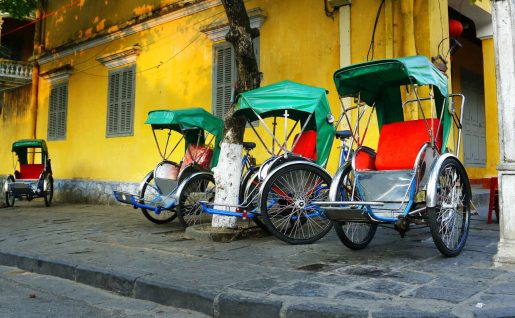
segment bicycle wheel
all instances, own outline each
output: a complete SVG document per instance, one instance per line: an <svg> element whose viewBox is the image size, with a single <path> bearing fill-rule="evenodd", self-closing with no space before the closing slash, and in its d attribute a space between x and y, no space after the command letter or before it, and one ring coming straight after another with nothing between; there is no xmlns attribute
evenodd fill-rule
<svg viewBox="0 0 515 318"><path fill-rule="evenodd" d="M48 208L50 206L53 198L54 186L54 182L52 176L49 174L48 173L44 181L44 192L43 196L45 204Z"/></svg>
<svg viewBox="0 0 515 318"><path fill-rule="evenodd" d="M259 177L256 172L248 181L244 193L243 200L243 204L248 205L248 210L259 214L258 208L259 206L259 194L261 183ZM254 223L264 230L268 231L268 229L261 219L263 218L259 215L251 219Z"/></svg>
<svg viewBox="0 0 515 318"><path fill-rule="evenodd" d="M202 211L199 201L213 202L215 195L215 185L213 176L209 174L198 174L187 180L187 184L184 185L183 189L179 195L179 199L177 211L179 222L185 227L193 225L211 223L212 215Z"/></svg>
<svg viewBox="0 0 515 318"><path fill-rule="evenodd" d="M139 203L160 201L161 194L158 188L155 183L153 171L151 171L145 178L143 182L140 186L140 191L139 195L142 199ZM170 222L177 217L176 210L161 210L159 214L152 210L148 210L144 208L141 208L142 213L147 219L156 224L164 224Z"/></svg>
<svg viewBox="0 0 515 318"><path fill-rule="evenodd" d="M335 222L335 230L341 242L347 247L354 250L364 249L372 241L377 229L377 223L355 222ZM346 165L342 174L332 181L338 183L337 191L330 196L330 201L362 201L355 187L355 177L351 165Z"/></svg>
<svg viewBox="0 0 515 318"><path fill-rule="evenodd" d="M5 199L6 205L7 207L11 207L14 206L15 200L15 198L13 194L10 189L10 184L14 182L15 182L14 177L11 175L9 175L5 180L7 192L6 190L5 195Z"/></svg>
<svg viewBox="0 0 515 318"><path fill-rule="evenodd" d="M428 220L433 240L439 251L444 255L448 257L453 257L459 255L465 244L468 236L470 220L470 211L471 189L466 171L457 159L451 157L444 160L444 161L438 172L438 177L436 186L437 202L435 207L428 208Z"/></svg>
<svg viewBox="0 0 515 318"><path fill-rule="evenodd" d="M263 186L262 195L260 199L260 205L263 221L270 232L280 239L291 244L303 244L312 243L323 237L332 228L332 221L326 218L321 208L310 202L327 200L331 178L325 171L318 167L304 163L296 163L278 169L271 175Z"/></svg>

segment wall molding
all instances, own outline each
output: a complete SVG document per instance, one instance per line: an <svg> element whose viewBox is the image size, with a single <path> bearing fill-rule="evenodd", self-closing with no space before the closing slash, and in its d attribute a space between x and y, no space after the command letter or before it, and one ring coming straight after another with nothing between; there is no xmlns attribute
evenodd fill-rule
<svg viewBox="0 0 515 318"><path fill-rule="evenodd" d="M52 85L58 84L67 81L73 72L73 67L69 64L67 64L63 66L55 69L53 69L47 72L40 74L41 77L46 80Z"/></svg>
<svg viewBox="0 0 515 318"><path fill-rule="evenodd" d="M135 63L138 55L141 53L141 49L137 44L136 46L132 46L120 51L109 53L97 58L97 61L104 65L109 69L111 69L122 66Z"/></svg>
<svg viewBox="0 0 515 318"><path fill-rule="evenodd" d="M117 40L142 31L185 17L217 6L221 5L220 0L207 0L182 9L130 26L124 28L124 29L88 40L72 47L59 50L55 53L39 57L37 60L40 65L52 62L65 57L112 41Z"/></svg>

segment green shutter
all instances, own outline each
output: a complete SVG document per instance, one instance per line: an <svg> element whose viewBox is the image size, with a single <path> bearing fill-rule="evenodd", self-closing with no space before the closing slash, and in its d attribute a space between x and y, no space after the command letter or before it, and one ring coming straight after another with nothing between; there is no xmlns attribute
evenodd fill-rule
<svg viewBox="0 0 515 318"><path fill-rule="evenodd" d="M226 112L230 108L233 98L235 82L237 78L235 58L235 55L233 47L230 43L225 42L214 46L213 57L214 55L213 68L213 101L212 112L216 117L223 118ZM253 40L255 54L259 68L260 65L260 45L259 37Z"/></svg>
<svg viewBox="0 0 515 318"><path fill-rule="evenodd" d="M235 75L235 67L234 52L231 44L227 43L223 43L214 47L213 92L213 114L222 119L226 111L231 105L231 99L233 92L233 87L236 76Z"/></svg>
<svg viewBox="0 0 515 318"><path fill-rule="evenodd" d="M135 66L131 66L109 72L108 89L108 98L106 128L106 136L110 137L121 136L128 136L133 135L134 109L135 72Z"/></svg>
<svg viewBox="0 0 515 318"><path fill-rule="evenodd" d="M49 103L48 123L47 136L48 140L62 140L66 138L67 115L68 97L68 82L56 85L51 88Z"/></svg>

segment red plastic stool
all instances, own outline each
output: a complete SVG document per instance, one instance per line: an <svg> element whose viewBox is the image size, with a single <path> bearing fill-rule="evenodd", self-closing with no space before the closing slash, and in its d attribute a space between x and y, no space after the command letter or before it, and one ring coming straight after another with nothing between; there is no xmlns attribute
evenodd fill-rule
<svg viewBox="0 0 515 318"><path fill-rule="evenodd" d="M499 211L498 190L498 177L494 177L490 179L490 194L489 203L488 216L487 223L490 224L492 223L492 217L493 211L495 208L496 218L499 223Z"/></svg>

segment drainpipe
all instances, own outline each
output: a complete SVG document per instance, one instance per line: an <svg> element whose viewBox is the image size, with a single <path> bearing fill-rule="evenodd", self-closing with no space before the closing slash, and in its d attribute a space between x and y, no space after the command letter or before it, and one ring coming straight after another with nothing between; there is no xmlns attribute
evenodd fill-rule
<svg viewBox="0 0 515 318"><path fill-rule="evenodd" d="M36 58L34 58L34 64L32 72L32 85L30 105L30 112L32 120L30 129L32 138L36 138L38 110L38 102L39 70L39 66ZM35 15L36 21L35 27L34 42L33 57L39 56L41 52L42 26L42 18L41 20L44 5L43 1L37 1L37 6Z"/></svg>

